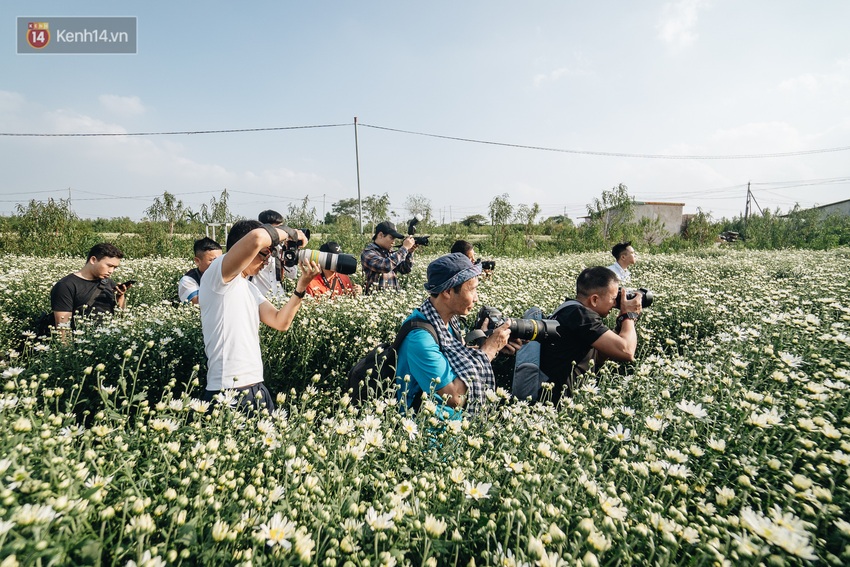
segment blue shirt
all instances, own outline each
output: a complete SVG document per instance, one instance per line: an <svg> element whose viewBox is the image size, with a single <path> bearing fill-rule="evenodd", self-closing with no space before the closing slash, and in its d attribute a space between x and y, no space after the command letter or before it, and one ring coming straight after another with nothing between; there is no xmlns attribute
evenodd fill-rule
<svg viewBox="0 0 850 567"><path fill-rule="evenodd" d="M443 388L457 378L446 357L441 351L438 344L426 329L414 329L409 333L400 347L397 359L397 381L400 387L398 395L400 401L406 396L404 409L411 407L417 395L421 392L430 393L433 387L434 393L431 397L438 407L437 415L447 420L460 420L463 414L447 405L436 391ZM415 318L426 320L425 316L415 309L407 319ZM432 384L435 378L441 379L439 383ZM405 382L404 376L410 376L409 382ZM452 333L450 326L448 331Z"/></svg>

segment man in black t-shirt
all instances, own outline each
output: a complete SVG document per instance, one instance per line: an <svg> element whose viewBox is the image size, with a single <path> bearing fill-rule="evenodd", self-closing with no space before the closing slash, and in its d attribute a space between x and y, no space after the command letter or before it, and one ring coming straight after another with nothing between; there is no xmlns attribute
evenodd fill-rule
<svg viewBox="0 0 850 567"><path fill-rule="evenodd" d="M637 345L635 324L641 313L642 297L639 291L633 299L626 299L624 290L621 305L617 305L617 296L620 289L618 276L606 267L599 266L585 269L577 278L576 289L576 300L558 311L555 318L560 323L559 330L560 338L551 343L541 343L540 368L554 383L553 402L557 403L564 392L571 397L576 378L589 369L591 359L597 365L609 359L628 362L633 361ZM615 331L609 330L602 319L614 308L619 308L620 313Z"/></svg>
<svg viewBox="0 0 850 567"><path fill-rule="evenodd" d="M125 296L129 283L118 285L109 277L120 264L123 254L117 247L108 243L96 244L89 252L86 263L82 269L63 278L54 285L51 291L51 303L56 327L60 329L70 328L74 315L89 315L93 313L112 313L116 306L123 308L125 304Z"/></svg>

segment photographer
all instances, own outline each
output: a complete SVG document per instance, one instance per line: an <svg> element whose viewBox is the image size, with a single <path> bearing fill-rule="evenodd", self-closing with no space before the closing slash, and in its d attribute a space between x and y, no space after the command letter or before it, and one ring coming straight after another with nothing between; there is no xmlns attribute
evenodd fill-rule
<svg viewBox="0 0 850 567"><path fill-rule="evenodd" d="M576 280L576 301L560 309L555 318L559 323L559 339L541 345L540 368L554 383L553 402L557 404L562 394L571 396L579 376L588 371L592 361L596 366L608 359L627 362L633 361L637 346L637 337L635 325L641 314L643 297L638 291L629 299L625 290L620 288L618 276L607 267L598 266L584 269ZM612 308L618 308L620 313L617 319L617 328L613 331L607 328L602 318L608 315Z"/></svg>
<svg viewBox="0 0 850 567"><path fill-rule="evenodd" d="M274 255L271 260L255 275L248 277L249 281L266 297L275 298L280 298L286 295L285 282L282 280L296 280L297 276L297 271L295 267L288 267L282 266L278 258ZM269 224L275 227L280 227L283 223L283 216L278 212L274 210L265 210L258 214L258 221L263 224Z"/></svg>
<svg viewBox="0 0 850 567"><path fill-rule="evenodd" d="M326 268L322 268L322 273L315 276L308 285L306 290L308 294L314 297L327 297L332 299L341 295L356 296L360 294L363 289L357 284L352 283L348 275ZM333 241L329 241L321 245L319 252L335 254L343 254L339 244Z"/></svg>
<svg viewBox="0 0 850 567"><path fill-rule="evenodd" d="M302 246L307 240L302 232L284 227L281 228L251 220L244 220L233 225L227 239L227 252L212 262L201 281L201 321L208 364L207 384L202 399L210 402L220 390L238 390L238 405L247 409L258 410L265 406L269 411L275 409L272 397L263 383L263 364L260 351L259 322L280 331L287 331L300 307L309 281L320 272L320 267L314 262L298 264L301 270L292 297L278 310L246 279L262 270L276 252L279 244L285 241L301 241Z"/></svg>
<svg viewBox="0 0 850 567"><path fill-rule="evenodd" d="M361 252L361 262L364 274L364 294L368 295L374 291L399 290L398 275L410 273L413 263L413 254L417 247L413 235L406 237L396 230L395 225L388 221L383 221L376 226L372 242ZM403 243L398 250L392 251L395 239L403 239Z"/></svg>
<svg viewBox="0 0 850 567"><path fill-rule="evenodd" d="M429 264L425 286L430 295L407 319L418 318L430 323L438 334L439 342L425 329L415 329L410 332L400 347L397 362L399 397L405 408L416 408L423 393L430 394L434 390L433 400L438 406L438 417L445 419L461 419L464 412L470 416L482 405L487 390L495 390L495 377L491 363L501 350L511 355L522 345L516 340L509 342L510 320L495 329L479 348L465 346L458 319L468 314L478 299L476 290L481 269L462 254L454 253L440 257Z"/></svg>
<svg viewBox="0 0 850 567"><path fill-rule="evenodd" d="M495 261L483 261L480 259L476 259L474 255L474 248L473 244L465 240L456 240L450 249L450 253L460 253L466 255L474 264L481 264L482 268L482 280L492 275L495 265Z"/></svg>

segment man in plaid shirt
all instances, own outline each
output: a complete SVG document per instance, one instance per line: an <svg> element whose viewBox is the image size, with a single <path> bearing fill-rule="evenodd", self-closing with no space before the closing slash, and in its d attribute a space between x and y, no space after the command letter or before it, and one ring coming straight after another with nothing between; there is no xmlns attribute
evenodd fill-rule
<svg viewBox="0 0 850 567"><path fill-rule="evenodd" d="M364 294L369 294L375 291L392 290L399 291L398 274L408 274L412 270L413 254L417 247L412 236L406 237L396 230L395 225L387 220L376 225L373 242L364 249L361 255L361 263L365 278ZM401 247L394 251L392 249L396 239L404 239Z"/></svg>

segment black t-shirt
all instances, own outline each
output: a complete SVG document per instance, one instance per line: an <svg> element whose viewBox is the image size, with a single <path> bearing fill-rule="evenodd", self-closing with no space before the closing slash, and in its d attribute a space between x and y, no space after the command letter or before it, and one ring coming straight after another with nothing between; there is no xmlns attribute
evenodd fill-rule
<svg viewBox="0 0 850 567"><path fill-rule="evenodd" d="M595 312L579 303L569 305L556 314L555 319L560 323L559 332L560 338L551 343L541 343L540 368L552 381L555 385L553 392L553 401L557 400L564 385L571 384L570 378L574 364L581 362L592 348L592 344L608 331L603 319Z"/></svg>
<svg viewBox="0 0 850 567"><path fill-rule="evenodd" d="M88 315L92 313L112 313L116 307L115 290L116 285L114 281L108 278L101 280L87 280L74 274L69 274L54 285L51 291L51 307L54 312L70 312L75 315L82 314ZM101 290L95 295L93 300L89 299L99 286ZM82 308L86 303L90 304L83 313Z"/></svg>

